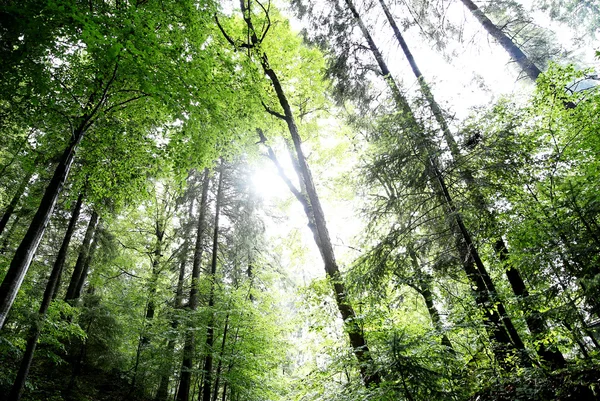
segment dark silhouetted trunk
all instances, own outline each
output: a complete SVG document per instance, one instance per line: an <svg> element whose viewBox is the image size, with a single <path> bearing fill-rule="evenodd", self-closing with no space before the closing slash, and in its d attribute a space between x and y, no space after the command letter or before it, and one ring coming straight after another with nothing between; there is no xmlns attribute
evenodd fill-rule
<svg viewBox="0 0 600 401"><path fill-rule="evenodd" d="M97 251L100 232L97 227L95 231L93 239L87 256L84 263L82 271L74 291L74 299L79 299L81 296L83 288L87 280L89 274L91 263L93 259L95 252ZM93 293L93 287L90 287L88 293Z"/></svg>
<svg viewBox="0 0 600 401"><path fill-rule="evenodd" d="M469 0L461 0L464 5L469 9L472 14L492 37L497 40L509 55L519 66L534 83L541 73L540 69L528 58L514 42L483 13L473 1Z"/></svg>
<svg viewBox="0 0 600 401"><path fill-rule="evenodd" d="M16 229L17 228L21 217L19 213L17 213L11 225L11 226L6 233L2 242L2 244L0 248L0 254L4 254L8 250L10 242L10 237L11 239Z"/></svg>
<svg viewBox="0 0 600 401"><path fill-rule="evenodd" d="M73 131L70 142L63 153L43 196L38 209L23 239L15 252L9 268L0 288L0 330L4 325L7 315L10 310L42 238L49 220L72 165L77 147L83 137L89 121L89 116L81 120L76 130Z"/></svg>
<svg viewBox="0 0 600 401"><path fill-rule="evenodd" d="M197 309L198 303L198 287L203 250L203 240L205 229L206 212L209 184L209 174L208 169L205 169L203 175L201 200L199 207L199 215L196 234L193 262L189 303L189 309L193 311ZM188 401L190 392L194 354L194 348L195 338L193 330L187 330L185 337L179 387L177 393L177 401Z"/></svg>
<svg viewBox="0 0 600 401"><path fill-rule="evenodd" d="M14 194L9 204L6 208L0 220L0 237L6 227L6 226L18 204L21 197L25 191L30 180L33 174L33 171L26 174L26 175L22 180L20 184Z"/></svg>
<svg viewBox="0 0 600 401"><path fill-rule="evenodd" d="M219 360L215 374L215 380L212 400L215 401L217 400L221 374L222 366L227 338L229 319L229 312L226 316L222 338L221 348L219 356Z"/></svg>
<svg viewBox="0 0 600 401"><path fill-rule="evenodd" d="M494 249L499 256L501 261L506 267L506 275L510 284L514 294L518 297L524 314L527 325L530 331L535 337L542 338L548 333L548 327L544 318L536 311L531 308L528 303L529 292L519 271L515 268L511 266L506 245L502 239L498 239L494 245ZM549 363L552 369L563 368L566 364L565 358L557 348L552 349L542 342L536 346L538 355L545 361Z"/></svg>
<svg viewBox="0 0 600 401"><path fill-rule="evenodd" d="M204 375L202 387L202 401L211 401L211 390L213 371L213 355L214 333L215 316L214 315L216 276L218 253L219 222L220 210L222 200L224 165L222 159L221 161L217 192L215 212L215 218L213 236L213 242L211 264L210 277L211 283L208 303L209 313L209 319L207 327L206 343L206 354L203 372Z"/></svg>
<svg viewBox="0 0 600 401"><path fill-rule="evenodd" d="M388 21L394 32L396 38L419 84L421 90L432 112L444 135L446 141L454 158L457 159L460 154L458 147L450 131L446 120L441 109L434 96L427 82L421 72L409 48L384 0L379 0Z"/></svg>
<svg viewBox="0 0 600 401"><path fill-rule="evenodd" d="M172 369L172 363L170 360L175 350L176 343L175 338L170 338L167 343L166 349L166 353L169 358L169 362L163 368L163 372L160 378L157 392L155 398L156 401L166 401L168 397L168 393L169 381ZM178 279L176 289L173 309L178 310L183 307L183 287L185 278L188 245L187 244L187 239L184 239L184 244L182 248ZM179 321L175 315L171 320L171 328L175 331L179 325Z"/></svg>
<svg viewBox="0 0 600 401"><path fill-rule="evenodd" d="M94 237L99 217L95 210L93 211L88 224L84 238L78 256L65 296L65 301L71 302L79 298L78 289L79 284L83 276L84 271L88 262L88 256L90 252L92 241Z"/></svg>
<svg viewBox="0 0 600 401"><path fill-rule="evenodd" d="M83 194L80 194L73 209L69 223L59 251L45 289L40 307L38 313L38 317L30 329L25 350L17 376L14 382L8 398L9 401L17 401L21 398L39 337L46 315L49 306L54 297L60 281L70 242L78 220L83 200Z"/></svg>
<svg viewBox="0 0 600 401"><path fill-rule="evenodd" d="M155 231L156 241L152 259L152 275L148 295L148 299L145 317L147 321L152 320L155 314L156 308L155 298L157 289L158 282L161 270L161 262L163 250L163 242L165 231L165 221L157 221Z"/></svg>

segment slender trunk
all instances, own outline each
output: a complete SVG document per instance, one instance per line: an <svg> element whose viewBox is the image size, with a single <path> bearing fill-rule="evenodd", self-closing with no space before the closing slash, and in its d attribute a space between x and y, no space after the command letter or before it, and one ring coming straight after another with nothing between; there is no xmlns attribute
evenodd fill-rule
<svg viewBox="0 0 600 401"><path fill-rule="evenodd" d="M415 60L390 11L384 0L379 0L388 21L394 32L396 38L419 84L421 90L434 116L442 131L451 153L454 159L458 159L460 152L458 146L451 133L446 120L441 109L434 96L427 82L421 72Z"/></svg>
<svg viewBox="0 0 600 401"><path fill-rule="evenodd" d="M33 174L33 171L31 171L23 178L20 184L14 194L9 204L6 208L0 220L0 236L1 236L9 220L17 206L17 205L27 186Z"/></svg>
<svg viewBox="0 0 600 401"><path fill-rule="evenodd" d="M473 1L469 0L461 0L465 6L480 23L491 36L496 39L513 60L518 64L520 68L524 71L531 81L535 82L541 73L540 69L528 58L514 42L483 13Z"/></svg>
<svg viewBox="0 0 600 401"><path fill-rule="evenodd" d="M215 287L218 252L219 220L220 211L222 199L222 192L224 169L224 164L221 159L216 201L215 214L211 267L210 277L211 281L208 306L209 310L209 317L206 340L206 356L203 370L204 374L202 389L202 401L211 401L211 395L213 355L214 331L215 318L213 309L215 304Z"/></svg>
<svg viewBox="0 0 600 401"><path fill-rule="evenodd" d="M86 127L89 121L89 117L83 119L78 127L73 133L70 143L64 151L52 177L41 200L40 205L24 237L16 251L6 275L0 287L0 330L4 325L7 315L10 310L33 258L36 252L60 193L63 187L73 162L76 150L85 132Z"/></svg>
<svg viewBox="0 0 600 401"><path fill-rule="evenodd" d="M300 182L305 185L308 202L303 203L315 241L323 260L326 273L332 282L336 304L344 322L354 354L358 361L362 379L366 387L373 385L378 386L382 379L378 372L374 371L374 362L362 331L357 321L356 315L354 310L347 300L347 292L338 268L321 204L307 163L301 145L301 140L291 107L277 75L274 70L270 67L267 54L263 53L259 60L263 70L270 80L284 114L277 116L286 122L294 147L297 157ZM243 0L240 3L243 16L250 32L251 45L255 46L259 44L251 19L251 16Z"/></svg>
<svg viewBox="0 0 600 401"><path fill-rule="evenodd" d="M220 354L218 363L215 375L215 381L212 400L215 401L217 400L220 379L223 359L225 350L227 336L229 319L229 313L228 313L225 320L221 346Z"/></svg>
<svg viewBox="0 0 600 401"><path fill-rule="evenodd" d="M223 388L222 397L221 401L226 401L227 387L227 382L226 382L223 384Z"/></svg>
<svg viewBox="0 0 600 401"><path fill-rule="evenodd" d="M72 275L65 296L65 301L71 302L79 298L77 291L78 286L86 265L92 242L96 229L99 217L95 210L93 211L88 224L86 231Z"/></svg>
<svg viewBox="0 0 600 401"><path fill-rule="evenodd" d="M169 362L163 367L163 372L160 378L159 384L155 399L157 401L166 401L168 397L169 378L172 372L172 364L171 359L174 353L176 343L175 338L169 338L166 348L166 353L169 358ZM182 248L181 259L178 278L173 306L175 310L181 309L183 301L183 286L185 278L187 253L187 240L184 240L184 244ZM178 318L174 316L171 320L171 328L174 332L178 328L179 324Z"/></svg>
<svg viewBox="0 0 600 401"><path fill-rule="evenodd" d="M164 227L161 222L156 222L156 228L155 232L156 240L155 248L153 253L152 268L152 274L148 296L148 300L145 317L147 321L152 320L155 314L156 308L155 299L159 277L161 270L161 262L163 250Z"/></svg>
<svg viewBox="0 0 600 401"><path fill-rule="evenodd" d="M202 244L205 228L206 211L209 185L209 174L208 169L205 169L203 174L201 202L200 203L193 262L191 284L189 302L189 309L193 311L197 309L198 303L198 287L203 250ZM194 353L195 336L193 330L186 330L183 353L183 357L180 378L179 388L177 392L177 401L188 401L189 399L192 376L192 372Z"/></svg>
<svg viewBox="0 0 600 401"><path fill-rule="evenodd" d="M89 274L90 265L96 251L97 251L100 231L96 228L94 235L88 254L85 260L81 274L75 288L74 295L75 300L81 297L82 290L85 283ZM89 288L92 289L92 287Z"/></svg>
<svg viewBox="0 0 600 401"><path fill-rule="evenodd" d="M499 256L502 263L507 266L505 272L514 294L518 297L523 311L525 315L525 319L528 327L533 336L540 338L548 334L548 327L545 319L528 305L529 292L521 275L518 269L512 267L509 259L508 250L504 241L500 238L495 242L494 247L496 252ZM566 364L564 357L558 349L548 347L545 343L541 342L536 348L538 355L544 360L549 363L552 369L563 368Z"/></svg>
<svg viewBox="0 0 600 401"><path fill-rule="evenodd" d="M21 217L20 214L16 214L11 226L7 232L6 233L3 240L2 245L0 248L0 254L5 254L8 249L10 243L10 239L14 233L14 232L18 226L19 221Z"/></svg>
<svg viewBox="0 0 600 401"><path fill-rule="evenodd" d="M455 224L451 225L456 234L457 247L462 259L463 266L467 275L475 285L476 301L483 310L487 320L493 324L491 328L494 336L499 343L508 346L513 346L521 351L525 348L521 339L505 309L503 304L498 298L496 289L481 259L469 232L466 227L462 218L455 205L436 162L430 158L430 166L433 170L434 176L437 180L446 205L448 215L453 217ZM494 304L497 314L493 312Z"/></svg>
<svg viewBox="0 0 600 401"><path fill-rule="evenodd" d="M46 313L58 287L60 280L69 245L80 213L83 199L83 193L81 193L78 198L72 212L70 220L63 240L45 289L39 310L37 320L32 324L27 341L26 349L22 359L18 373L10 392L8 401L19 401L23 393L25 384L33 358L37 343L46 317Z"/></svg>

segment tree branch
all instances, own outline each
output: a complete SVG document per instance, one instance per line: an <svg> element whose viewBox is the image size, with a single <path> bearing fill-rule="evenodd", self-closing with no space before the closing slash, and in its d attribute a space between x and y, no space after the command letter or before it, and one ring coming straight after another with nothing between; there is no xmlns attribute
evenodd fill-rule
<svg viewBox="0 0 600 401"><path fill-rule="evenodd" d="M267 112L272 115L285 121L287 121L285 116L271 109L261 100L261 103Z"/></svg>

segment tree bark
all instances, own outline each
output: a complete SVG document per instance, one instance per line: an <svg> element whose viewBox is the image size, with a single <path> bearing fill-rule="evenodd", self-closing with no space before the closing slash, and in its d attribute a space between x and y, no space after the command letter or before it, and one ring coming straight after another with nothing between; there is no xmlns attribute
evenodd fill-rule
<svg viewBox="0 0 600 401"><path fill-rule="evenodd" d="M33 171L31 171L23 178L20 184L14 194L9 204L0 219L0 237L4 231L9 220L17 206L21 197L25 191L30 180L33 175Z"/></svg>
<svg viewBox="0 0 600 401"><path fill-rule="evenodd" d="M40 205L24 237L14 255L6 275L0 287L0 330L3 326L14 301L45 231L47 224L56 204L59 195L64 185L73 162L76 150L83 137L89 121L89 117L85 117L73 132L69 144L63 153L59 162L42 198Z"/></svg>
<svg viewBox="0 0 600 401"><path fill-rule="evenodd" d="M202 389L202 401L211 401L211 390L213 371L213 358L214 330L215 319L214 315L215 295L215 287L218 252L219 220L220 211L222 200L224 165L223 160L221 160L217 192L215 212L211 266L210 276L211 282L208 305L209 311L209 317L206 340L206 355L203 372L204 374Z"/></svg>
<svg viewBox="0 0 600 401"><path fill-rule="evenodd" d="M494 243L494 248L501 261L506 267L505 272L514 294L518 297L523 311L528 328L534 337L544 337L548 332L548 328L546 320L536 311L531 308L528 303L529 292L519 270L510 265L508 250L504 241L500 238ZM537 354L545 361L549 363L551 369L558 369L566 366L566 361L562 353L557 348L547 347L543 342L536 347Z"/></svg>
<svg viewBox="0 0 600 401"><path fill-rule="evenodd" d="M152 320L155 314L156 309L155 298L159 278L161 270L161 262L163 250L163 242L165 231L165 221L156 221L155 233L156 239L155 248L153 252L152 267L152 276L150 281L150 285L147 305L145 317L147 321Z"/></svg>
<svg viewBox="0 0 600 401"><path fill-rule="evenodd" d="M469 0L461 0L465 6L480 23L488 33L495 39L496 39L509 55L519 66L526 74L531 81L535 82L541 73L540 69L526 56L516 44L483 13L473 1Z"/></svg>
<svg viewBox="0 0 600 401"><path fill-rule="evenodd" d="M95 231L93 239L87 256L84 263L83 267L82 272L76 285L74 295L75 299L79 299L81 297L82 291L86 281L89 274L90 267L95 253L97 251L100 232L97 227ZM88 289L88 293L93 293L93 287L90 286Z"/></svg>
<svg viewBox="0 0 600 401"><path fill-rule="evenodd" d="M21 361L20 367L10 392L8 401L19 401L23 393L26 381L40 334L45 320L47 311L58 287L66 258L69 245L79 217L83 199L83 194L81 192L73 209L69 223L59 251L45 289L39 310L37 319L31 326L29 333L25 352Z"/></svg>
<svg viewBox="0 0 600 401"><path fill-rule="evenodd" d="M205 169L203 175L201 200L199 207L199 216L197 226L192 272L189 302L189 310L196 311L198 304L198 287L200 275L200 269L202 260L203 248L202 244L205 230L206 211L209 185L209 174L208 169ZM188 401L190 392L194 354L195 335L193 330L186 330L183 353L183 357L180 378L179 388L177 392L177 401Z"/></svg>
<svg viewBox="0 0 600 401"><path fill-rule="evenodd" d="M85 281L83 274L87 264L92 242L96 229L99 217L96 211L93 211L88 224L82 245L81 245L79 253L65 296L65 301L72 302L79 298L78 288L82 276Z"/></svg>

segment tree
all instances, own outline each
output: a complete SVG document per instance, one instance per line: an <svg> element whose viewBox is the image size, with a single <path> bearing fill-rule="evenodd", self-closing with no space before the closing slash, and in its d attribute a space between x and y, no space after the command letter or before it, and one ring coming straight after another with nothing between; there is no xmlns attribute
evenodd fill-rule
<svg viewBox="0 0 600 401"><path fill-rule="evenodd" d="M304 204L310 207L307 217L317 246L321 254L325 267L326 274L331 281L337 306L345 324L353 351L358 361L362 379L367 387L372 385L377 386L382 381L379 375L374 369L374 363L364 336L356 321L356 315L348 300L346 291L335 257L321 204L301 145L301 140L295 118L288 99L277 74L271 67L267 54L258 50L256 55L265 74L270 80L278 102L284 114L272 110L266 107L267 111L285 122L293 144L297 163L300 182L305 186L308 201ZM260 47L266 35L271 27L269 11L261 6L265 14L266 24L264 29L260 32L254 29L253 16L250 7L242 0L240 4L242 14L248 30L250 41L243 45L250 50ZM237 47L235 43L222 28L222 31L232 46Z"/></svg>
<svg viewBox="0 0 600 401"><path fill-rule="evenodd" d="M203 251L203 241L206 229L206 212L208 199L209 179L209 170L205 169L203 173L202 184L202 193L199 205L198 218L196 228L196 237L195 241L190 291L188 307L191 311L195 311L199 303L199 284ZM194 331L188 330L186 333L183 354L183 359L181 369L181 376L177 393L177 399L180 401L188 401L192 375L192 369L194 357L195 341Z"/></svg>
<svg viewBox="0 0 600 401"><path fill-rule="evenodd" d="M479 22L484 28L504 49L509 55L519 66L531 81L535 82L541 73L541 71L513 41L485 15L473 1L469 0L461 0L464 5Z"/></svg>

